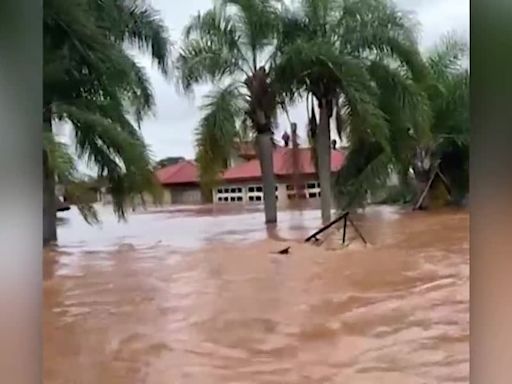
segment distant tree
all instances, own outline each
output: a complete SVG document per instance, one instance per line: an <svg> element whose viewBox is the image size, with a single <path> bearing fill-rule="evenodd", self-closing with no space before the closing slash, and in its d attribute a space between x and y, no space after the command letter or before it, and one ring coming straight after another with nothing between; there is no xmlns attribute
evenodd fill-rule
<svg viewBox="0 0 512 384"><path fill-rule="evenodd" d="M174 157L170 156L172 157L168 157L158 160L156 163L156 168L158 169L171 165L177 164L177 163L185 160L185 158L183 157Z"/></svg>

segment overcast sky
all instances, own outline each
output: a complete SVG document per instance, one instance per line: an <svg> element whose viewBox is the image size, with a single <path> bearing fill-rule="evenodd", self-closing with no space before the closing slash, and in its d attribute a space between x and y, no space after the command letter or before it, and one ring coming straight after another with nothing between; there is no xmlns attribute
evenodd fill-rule
<svg viewBox="0 0 512 384"><path fill-rule="evenodd" d="M183 156L189 158L194 158L194 131L200 116L198 107L201 103L201 97L208 90L207 86L196 90L194 98L187 98L177 93L174 85L159 74L145 57L139 57L140 63L146 66L153 86L156 102L156 108L155 117L149 118L143 122L142 129L143 135L150 146L156 159L171 156ZM398 4L402 7L413 12L421 24L421 42L422 48L427 48L436 42L440 36L449 31L457 31L469 39L469 0L397 0ZM151 0L153 7L160 11L161 15L168 27L173 40L178 46L183 27L193 15L200 11L206 10L212 5L213 0L191 0L181 1L159 0ZM306 120L306 112L304 107L298 106L290 110L291 120L298 122L299 134L304 131ZM279 127L287 125L285 118L281 117ZM281 137L279 132L276 137Z"/></svg>

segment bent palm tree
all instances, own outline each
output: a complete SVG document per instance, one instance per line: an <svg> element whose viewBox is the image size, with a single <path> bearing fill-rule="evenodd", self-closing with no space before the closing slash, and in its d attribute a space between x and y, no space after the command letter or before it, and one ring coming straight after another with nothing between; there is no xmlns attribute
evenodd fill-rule
<svg viewBox="0 0 512 384"><path fill-rule="evenodd" d="M150 154L136 125L150 112L154 104L151 88L144 69L137 64L124 48L125 43L134 46L143 52L149 53L162 73L167 74L170 46L167 31L157 13L143 1L113 0L109 1L93 0L49 0L44 2L44 83L43 128L47 136L53 134L52 123L57 119L66 121L72 125L78 154L97 170L98 176L107 180L113 199L114 210L121 219L125 216L124 206L128 195L155 187L150 161ZM51 164L49 148L45 147L43 151L44 183L44 243L56 240L55 191L55 164Z"/></svg>
<svg viewBox="0 0 512 384"><path fill-rule="evenodd" d="M462 65L468 48L465 43L449 35L425 59L427 71L426 76L419 78L411 78L401 73L392 74L380 70L378 66L373 68L373 76L380 90L379 105L386 116L389 125L388 146L390 155L382 159L382 166L396 170L400 178L402 193L411 196L414 187L410 181L410 174L412 169L419 192L423 192L437 163L450 183L453 197L457 199L464 197L468 189L469 121L469 71ZM365 150L363 146L359 152L358 162L351 162L338 174L337 183L340 193L357 201L357 196L364 196L363 190L370 189L379 179L379 169L372 160L379 157L373 152ZM413 103L404 104L404 91ZM373 147L374 151L379 148Z"/></svg>
<svg viewBox="0 0 512 384"><path fill-rule="evenodd" d="M298 8L289 10L284 19L280 42L280 55L275 73L285 94L297 93L315 98L319 112L319 122L312 113L310 124L315 130L314 138L321 192L322 222L330 222L332 199L331 189L330 122L334 114L338 134L348 137L350 148L347 162L342 172L351 172L349 179L353 179L360 171L360 163L372 163L380 175L375 181L386 179L389 172L384 165L389 154L388 137L388 121L379 104L380 90L375 78L378 72L395 75L403 73L412 78L424 77L424 66L418 50L411 20L391 3L384 0L301 0ZM341 205L345 208L353 207L357 202L351 197ZM408 92L403 92L404 98L403 105L415 103L415 99L410 99ZM360 197L366 191L349 189L350 195Z"/></svg>
<svg viewBox="0 0 512 384"><path fill-rule="evenodd" d="M428 145L417 144L417 153L413 163L416 178L419 182L424 182L425 175L430 176L434 164L439 163L439 167L450 183L453 197L458 200L463 198L468 191L469 181L469 71L463 62L467 59L468 46L466 42L449 33L440 42L425 58L430 71L429 83L425 90L427 96L432 117L432 122L430 128L432 138Z"/></svg>
<svg viewBox="0 0 512 384"><path fill-rule="evenodd" d="M267 0L224 0L220 5L194 17L184 31L184 42L176 63L180 86L188 92L196 84L204 82L227 84L225 87L219 86L209 97L203 109L204 114L197 132L198 161L202 182L208 183L215 179L221 171L225 169L235 140L238 127L245 120L249 121L256 135L256 140L262 173L266 224L277 222L277 215L272 153L273 149L273 123L276 110L276 99L270 83L269 66L275 43L275 34L278 14L277 1Z"/></svg>

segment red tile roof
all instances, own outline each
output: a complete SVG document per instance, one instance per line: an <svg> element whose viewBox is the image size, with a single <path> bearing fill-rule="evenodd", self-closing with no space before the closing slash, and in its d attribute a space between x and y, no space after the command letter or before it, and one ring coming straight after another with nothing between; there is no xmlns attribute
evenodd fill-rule
<svg viewBox="0 0 512 384"><path fill-rule="evenodd" d="M225 171L223 175L224 181L237 181L252 179L261 178L261 171L258 158L250 161L233 167ZM293 150L290 148L277 147L274 151L273 156L274 174L277 176L292 176L294 171L293 162ZM311 152L310 148L299 148L297 162L300 175L311 175L316 173L314 165L311 158ZM338 170L343 166L345 159L345 153L337 150L331 150L331 169L333 172Z"/></svg>
<svg viewBox="0 0 512 384"><path fill-rule="evenodd" d="M189 160L185 160L173 165L162 168L156 171L157 178L162 185L171 185L193 183L199 183L199 174L196 163ZM254 159L249 161L235 166L226 170L222 176L223 181L241 181L261 178L261 172L259 159ZM293 150L290 148L277 147L274 151L273 156L274 174L281 177L292 176L294 171ZM311 152L310 148L299 148L297 162L300 175L312 175L316 174L315 168L311 158ZM345 161L345 152L337 150L331 150L331 170L334 172L340 169L343 165Z"/></svg>
<svg viewBox="0 0 512 384"><path fill-rule="evenodd" d="M167 166L156 171L156 176L160 183L164 185L177 184L198 183L198 170L195 162L189 160L185 160L172 165Z"/></svg>

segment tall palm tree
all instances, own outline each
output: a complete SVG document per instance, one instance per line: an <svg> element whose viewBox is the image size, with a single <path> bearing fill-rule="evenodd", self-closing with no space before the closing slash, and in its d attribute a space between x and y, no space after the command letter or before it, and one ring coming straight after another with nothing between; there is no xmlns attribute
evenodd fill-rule
<svg viewBox="0 0 512 384"><path fill-rule="evenodd" d="M206 12L195 16L184 30L184 39L182 48L176 62L179 83L185 91L190 91L194 85L207 82L218 85L208 97L203 109L203 116L197 132L198 159L201 180L213 180L227 166L240 123L249 122L256 135L257 150L262 171L265 213L265 223L273 223L277 221L277 214L273 165L273 128L276 110L276 98L270 82L271 63L275 46L275 34L278 23L279 1L269 0L224 0Z"/></svg>
<svg viewBox="0 0 512 384"><path fill-rule="evenodd" d="M307 98L314 97L319 111L319 120L311 113L310 127L315 130L314 139L321 190L322 222L330 222L332 201L331 184L330 122L334 115L338 134L349 138L350 149L345 168L357 168L362 156L368 156L381 163L389 153L388 143L389 127L387 119L379 104L380 89L376 77L401 77L405 75L415 79L424 76L424 66L417 47L413 20L395 7L393 3L383 0L301 0L297 7L284 12L280 42L278 64L275 77L280 84L279 88L290 97L298 93ZM403 106L415 104L416 98L409 98L409 93L404 89Z"/></svg>
<svg viewBox="0 0 512 384"><path fill-rule="evenodd" d="M142 0L49 0L44 2L44 84L43 127L47 144L52 142L54 120L64 120L73 126L77 153L97 170L98 176L107 180L113 199L115 212L120 218L124 218L126 197L132 193L139 193L154 186L149 152L137 126L152 109L154 102L152 91L145 71L131 56L125 48L129 45L149 54L163 74L168 74L169 68L170 43L166 29L157 12ZM45 146L43 153L44 181L43 238L45 243L56 240L55 191L56 166L49 147Z"/></svg>

